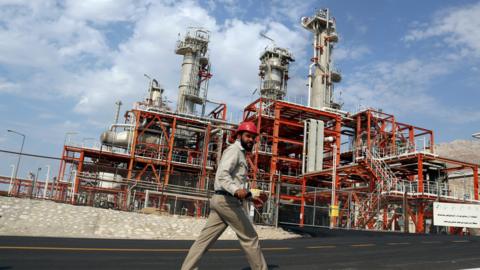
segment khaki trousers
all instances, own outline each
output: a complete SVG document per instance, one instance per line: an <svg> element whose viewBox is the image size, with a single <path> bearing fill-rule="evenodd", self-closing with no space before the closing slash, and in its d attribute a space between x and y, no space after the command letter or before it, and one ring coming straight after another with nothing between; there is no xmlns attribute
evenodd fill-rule
<svg viewBox="0 0 480 270"><path fill-rule="evenodd" d="M190 249L181 269L184 270L192 270L196 269L202 255L209 249L225 230L229 225L234 231L238 238L252 270L268 270L267 265L259 244L258 236L252 224L249 220L243 207L241 202L237 199L233 197L221 195L214 195L210 202L210 214L206 224L201 233Z"/></svg>

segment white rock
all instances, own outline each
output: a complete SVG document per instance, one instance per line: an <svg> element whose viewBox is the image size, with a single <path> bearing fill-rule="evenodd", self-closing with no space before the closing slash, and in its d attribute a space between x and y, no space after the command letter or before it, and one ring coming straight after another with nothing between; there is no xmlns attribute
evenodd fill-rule
<svg viewBox="0 0 480 270"><path fill-rule="evenodd" d="M3 222L0 235L17 235L71 237L82 237L144 239L196 239L205 225L206 220L182 216L173 217L169 216L148 215L95 208L56 203L49 201L32 201L28 199L20 199L8 197L0 197L0 203L3 217L0 221ZM285 239L299 236L279 229L262 226L257 228L260 239ZM235 233L229 228L221 237L221 239L236 239ZM11 205L14 207L4 207Z"/></svg>

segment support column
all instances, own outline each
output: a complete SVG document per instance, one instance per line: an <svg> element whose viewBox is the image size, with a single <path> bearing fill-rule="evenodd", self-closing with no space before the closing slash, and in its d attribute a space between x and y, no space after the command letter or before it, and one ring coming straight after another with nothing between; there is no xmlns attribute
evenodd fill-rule
<svg viewBox="0 0 480 270"><path fill-rule="evenodd" d="M410 126L408 127L409 131L409 141L410 147L414 148L412 150L414 151L411 151L411 149L409 149L409 152L414 152L415 147L415 143L414 130L412 126Z"/></svg>
<svg viewBox="0 0 480 270"><path fill-rule="evenodd" d="M133 169L135 161L135 153L138 137L138 132L140 121L140 114L138 111L134 111L135 119L135 128L133 132L132 144L130 146L130 159L128 167L127 179L132 179Z"/></svg>
<svg viewBox="0 0 480 270"><path fill-rule="evenodd" d="M425 211L424 203L422 202L418 205L417 209L417 213L416 218L417 216L416 229L416 233L425 233L424 220L424 209Z"/></svg>
<svg viewBox="0 0 480 270"><path fill-rule="evenodd" d="M391 121L392 127L392 136L391 141L392 147L391 152L394 156L396 153L396 124L395 119L393 116Z"/></svg>
<svg viewBox="0 0 480 270"><path fill-rule="evenodd" d="M384 231L386 228L386 230L390 229L388 227L388 206L384 206L383 209L383 227Z"/></svg>
<svg viewBox="0 0 480 270"><path fill-rule="evenodd" d="M367 110L367 148L370 152L372 150L371 147L371 114L370 110Z"/></svg>
<svg viewBox="0 0 480 270"><path fill-rule="evenodd" d="M72 193L72 204L77 204L74 198L75 198L75 194L78 194L80 184L80 180L79 173L80 175L83 169L84 157L84 152L83 150L80 154L79 160L78 161L79 163L77 168L77 172L75 175L73 192Z"/></svg>
<svg viewBox="0 0 480 270"><path fill-rule="evenodd" d="M276 102L275 106L275 110L274 115L275 115L273 132L272 153L271 163L270 170L271 191L273 192L275 189L275 177L277 164L278 156L278 143L279 139L280 119L280 108Z"/></svg>
<svg viewBox="0 0 480 270"><path fill-rule="evenodd" d="M333 171L335 171L334 179L335 189L337 191L339 190L341 185L340 180L340 178L336 167L338 167L340 163L341 143L341 118L337 118L336 120L335 133L336 131L335 149L336 147L335 160L335 168L333 168ZM337 196L336 192L332 195L334 195L334 206L339 208L339 196ZM336 217L332 217L332 225L334 226L338 225L338 220L339 216L334 216ZM337 212L340 213L340 211Z"/></svg>
<svg viewBox="0 0 480 270"><path fill-rule="evenodd" d="M306 183L306 178L304 177L302 177L302 190L301 199L300 216L300 220L299 224L301 228L302 227L304 226L305 206L305 201Z"/></svg>
<svg viewBox="0 0 480 270"><path fill-rule="evenodd" d="M202 173L200 181L200 189L205 189L205 188L206 168L208 164L208 155L209 151L208 147L210 139L211 128L211 124L208 124L205 134L204 138L204 142L203 157L202 164L203 162L202 169Z"/></svg>
<svg viewBox="0 0 480 270"><path fill-rule="evenodd" d="M418 157L418 185L417 189L419 193L423 193L424 192L423 181L424 180L423 173L423 155L420 154Z"/></svg>
<svg viewBox="0 0 480 270"><path fill-rule="evenodd" d="M253 162L253 166L252 170L253 174L253 179L256 186L257 175L258 169L258 159L260 147L261 139L261 131L263 107L262 104L263 102L260 101L258 106L259 106L258 110L257 111L257 133L259 134L256 139L255 150ZM244 114L244 118L245 120L245 116Z"/></svg>
<svg viewBox="0 0 480 270"><path fill-rule="evenodd" d="M474 195L474 199L477 200L479 199L479 187L478 170L478 166L475 166L473 169L473 179Z"/></svg>
<svg viewBox="0 0 480 270"><path fill-rule="evenodd" d="M435 145L434 142L435 144L434 139L434 135L432 131L430 131L430 151L433 155L435 150L434 145Z"/></svg>
<svg viewBox="0 0 480 270"><path fill-rule="evenodd" d="M173 120L173 122L171 128L171 133L169 137L169 150L167 159L167 163L165 175L164 186L167 186L169 182L169 177L171 173L170 171L173 152L174 138L175 137L176 125L177 118L175 117Z"/></svg>
<svg viewBox="0 0 480 270"><path fill-rule="evenodd" d="M359 113L356 118L356 137L355 150L357 150L356 153L361 153L359 152L361 145L361 116Z"/></svg>

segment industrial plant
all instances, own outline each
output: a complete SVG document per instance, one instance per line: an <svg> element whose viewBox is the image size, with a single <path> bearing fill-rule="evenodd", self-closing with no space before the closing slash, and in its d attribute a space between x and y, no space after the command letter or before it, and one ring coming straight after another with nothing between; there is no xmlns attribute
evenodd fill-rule
<svg viewBox="0 0 480 270"><path fill-rule="evenodd" d="M333 65L334 47L339 41L335 20L328 9L320 9L312 16L301 18L300 24L311 33L313 55L308 69L307 104L302 104L287 100L289 76L289 67L296 58L289 50L272 44L259 54L259 98L244 107L243 121L255 122L259 135L254 150L248 157L250 172L249 187L263 190L270 197L262 209L250 208L250 215L255 223L270 225L290 225L422 233L440 233L433 225L433 202L479 204L478 165L459 161L437 155L434 150L435 138L432 130L401 122L393 115L378 109L364 108L355 112L343 111L340 103L334 99L335 84L342 80L342 75ZM100 144L91 146L79 145L66 140L61 156L60 167L56 180L49 183L39 182L33 187L32 180L14 178L8 195L21 197L28 196L34 187L40 193L49 191L49 199L59 202L131 211L153 208L160 213L201 217L208 216L216 169L225 148L232 143L232 136L238 124L227 119L228 104L208 98L209 79L213 79L208 51L211 33L206 29L192 27L177 41L174 52L183 59L178 87L177 108L170 108L165 99L161 81L150 79L145 99L122 113L122 102L117 102L116 116L111 126L100 135ZM460 187L451 183L456 172L472 173L472 185ZM454 234L461 232L463 227L442 227L442 232Z"/></svg>

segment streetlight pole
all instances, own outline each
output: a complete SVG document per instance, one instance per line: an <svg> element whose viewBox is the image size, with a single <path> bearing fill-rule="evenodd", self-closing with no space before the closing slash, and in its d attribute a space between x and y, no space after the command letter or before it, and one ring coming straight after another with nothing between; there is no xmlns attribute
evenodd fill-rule
<svg viewBox="0 0 480 270"><path fill-rule="evenodd" d="M43 197L45 200L47 196L47 192L49 180L50 169L50 165L46 165L47 169L46 178L44 184L44 188Z"/></svg>
<svg viewBox="0 0 480 270"><path fill-rule="evenodd" d="M8 129L7 132L13 133L22 136L22 142L16 165L14 175L15 182L17 182L17 178L20 162L23 150L25 140L26 136L25 134L12 130ZM19 184L18 190L20 189L20 185Z"/></svg>
<svg viewBox="0 0 480 270"><path fill-rule="evenodd" d="M33 178L32 186L30 194L30 198L32 198L34 191L36 183L38 179L39 174L41 170L41 168L40 166L37 170L37 172L34 179ZM35 192L35 197L37 197L36 194Z"/></svg>
<svg viewBox="0 0 480 270"><path fill-rule="evenodd" d="M12 171L10 181L8 192L9 197L11 194L13 182L15 169L15 165L11 164L10 166L12 169Z"/></svg>

